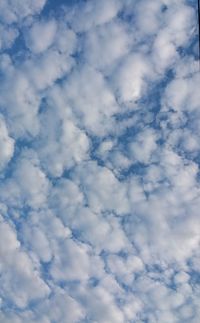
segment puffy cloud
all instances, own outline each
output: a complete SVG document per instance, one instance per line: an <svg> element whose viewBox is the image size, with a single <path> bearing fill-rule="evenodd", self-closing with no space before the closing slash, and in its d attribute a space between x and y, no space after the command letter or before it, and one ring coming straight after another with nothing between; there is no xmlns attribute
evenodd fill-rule
<svg viewBox="0 0 200 323"><path fill-rule="evenodd" d="M89 162L77 168L74 178L75 182L77 180L83 188L85 194L89 205L91 209L98 212L108 210L116 212L118 214L129 213L129 204L127 198L127 190L126 185L123 185L114 175L111 170L110 170L105 167L98 166L95 162ZM85 174L89 174L86 177Z"/></svg>
<svg viewBox="0 0 200 323"><path fill-rule="evenodd" d="M133 103L139 99L144 91L146 91L147 84L146 79L153 73L152 68L146 57L144 55L132 54L125 59L119 67L113 77L113 82L116 93L122 103L128 104L130 103L134 107Z"/></svg>
<svg viewBox="0 0 200 323"><path fill-rule="evenodd" d="M49 109L41 115L41 125L40 138L38 148L38 152L43 164L46 165L46 168L51 175L57 177L61 176L64 170L70 168L84 160L88 159L89 140L85 132L78 128L74 122L68 118L68 113L64 113L67 115L59 115L59 112ZM59 88L58 91L55 90L52 97L53 97L52 103L49 103L51 107L56 103L60 101L59 93L60 94ZM48 122L49 127L45 127L47 122ZM61 124L61 127L58 133L58 128Z"/></svg>
<svg viewBox="0 0 200 323"><path fill-rule="evenodd" d="M8 72L6 77L2 85L0 93L1 93L0 102L2 108L8 116L8 123L10 127L12 133L14 137L18 137L31 134L33 136L37 134L39 125L37 118L37 114L39 107L39 99L38 95L34 90L29 81L26 75L15 69L12 65L10 68L10 73ZM12 91L12 95L10 95L10 91Z"/></svg>
<svg viewBox="0 0 200 323"><path fill-rule="evenodd" d="M110 255L108 258L108 266L110 270L117 278L117 279L121 281L121 283L128 285L134 284L135 274L142 272L144 268L143 264L140 258L136 256L132 255L130 255L126 258L120 257L116 255Z"/></svg>
<svg viewBox="0 0 200 323"><path fill-rule="evenodd" d="M67 239L59 244L57 243L55 244L54 259L51 268L50 272L53 278L57 281L63 281L67 280L68 281L79 280L81 281L89 278L90 263L89 258L86 247L80 243L79 244L74 241L70 239ZM81 262L81 266L79 265Z"/></svg>
<svg viewBox="0 0 200 323"><path fill-rule="evenodd" d="M143 37L145 36L149 36L157 34L159 29L162 24L163 19L160 19L160 18L162 14L162 18L165 16L161 13L163 3L164 1L155 2L151 0L147 2L143 0L139 3L132 4L132 5L136 19L135 28L137 28L137 32L143 35Z"/></svg>
<svg viewBox="0 0 200 323"><path fill-rule="evenodd" d="M41 299L49 294L49 288L43 281L40 277L29 256L22 250L20 250L20 243L17 239L16 234L10 225L1 219L0 225L1 239L1 249L0 253L1 263L1 286L2 284L1 292L1 296L8 302L12 302L16 306L20 308L26 307L31 300L37 299Z"/></svg>
<svg viewBox="0 0 200 323"><path fill-rule="evenodd" d="M107 292L105 288L98 287L91 290L90 290L84 294L86 304L89 309L88 317L90 321L95 321L103 323L110 322L114 323L115 322L120 323L124 322L124 317L122 312L116 305L112 296Z"/></svg>
<svg viewBox="0 0 200 323"><path fill-rule="evenodd" d="M69 18L67 17L71 24L73 29L77 32L83 32L88 30L96 26L105 24L112 20L114 18L115 18L121 7L120 1L116 0L109 0L111 1L102 0L101 2L95 1L91 1L91 0L86 3L87 4L82 4L80 9L79 5L75 10L72 10L72 13L68 14Z"/></svg>
<svg viewBox="0 0 200 323"><path fill-rule="evenodd" d="M39 304L39 312L44 314L45 316L48 312L48 318L44 323L53 321L62 322L66 322L66 320L73 323L79 321L85 317L85 312L83 306L74 299L65 293L65 291L60 288L56 288L54 292L50 298L45 300L40 306Z"/></svg>
<svg viewBox="0 0 200 323"><path fill-rule="evenodd" d="M126 249L129 244L127 239L117 220L112 218L112 214L109 215L109 217L105 217L101 214L92 213L89 208L81 208L77 210L78 213L75 219L72 218L70 222L69 222L72 229L72 233L74 230L80 238L82 240L92 245L92 246L97 253L101 253L102 251L115 252L119 252L122 250Z"/></svg>
<svg viewBox="0 0 200 323"><path fill-rule="evenodd" d="M46 197L48 189L48 180L47 180L45 175L40 169L37 164L35 164L31 159L31 161L22 158L19 162L14 173L14 176L19 184L21 191L21 193L25 200L33 207L37 207L42 206L45 202ZM23 182L22 180L23 177Z"/></svg>
<svg viewBox="0 0 200 323"><path fill-rule="evenodd" d="M131 44L131 38L128 32L128 28L119 22L111 22L111 23L101 26L91 30L87 33L85 41L84 46L85 59L92 65L98 69L103 69L106 75L114 64L114 67L118 61L129 52Z"/></svg>
<svg viewBox="0 0 200 323"><path fill-rule="evenodd" d="M55 20L51 20L49 21L43 21L35 22L33 26L31 26L27 36L27 44L29 48L33 53L38 54L43 52L49 48L52 44L54 40L56 33L56 24Z"/></svg>
<svg viewBox="0 0 200 323"><path fill-rule="evenodd" d="M39 13L43 8L46 2L46 0L40 0L32 1L34 0L29 0L25 2L22 0L16 0L18 1L12 0L9 1L3 0L0 5L0 12L1 12L0 16L3 21L10 24L14 23L28 16L34 15Z"/></svg>
<svg viewBox="0 0 200 323"><path fill-rule="evenodd" d="M199 97L200 95L198 90L197 89L197 85L199 81L199 75L200 74L196 73L189 79L185 78L179 78L175 79L170 83L166 89L166 94L164 98L164 102L168 108L172 108L173 110L181 113L182 111L186 111L188 110L192 112L198 109L199 103Z"/></svg>
<svg viewBox="0 0 200 323"><path fill-rule="evenodd" d="M138 162L146 164L149 164L152 158L152 156L155 152L157 148L156 140L158 140L156 132L152 129L145 129L144 131L138 134L134 140L134 142L130 144L130 151L132 159L137 163Z"/></svg>
<svg viewBox="0 0 200 323"><path fill-rule="evenodd" d="M12 174L12 177L6 179L3 185L1 185L0 189L2 192L2 199L6 201L14 206L23 207L24 205L28 205L33 208L39 208L45 205L48 192L49 184L48 180L45 175L40 168L37 157L30 151L19 159ZM4 189L6 186L6 192Z"/></svg>
<svg viewBox="0 0 200 323"><path fill-rule="evenodd" d="M14 140L9 136L7 127L6 126L5 122L2 116L0 116L0 170L2 170L11 159L13 155L14 151Z"/></svg>
<svg viewBox="0 0 200 323"><path fill-rule="evenodd" d="M105 79L102 74L93 68L87 65L86 65L78 69L77 69L71 74L69 78L65 83L63 88L64 96L66 103L72 110L72 112L78 120L77 122L81 128L83 127L93 135L102 136L106 135L112 128L114 120L112 120L112 116L117 112L118 112L119 108L114 96Z"/></svg>
<svg viewBox="0 0 200 323"><path fill-rule="evenodd" d="M0 51L1 51L8 48L12 47L13 44L18 35L18 32L16 28L10 27L6 27L1 24L0 27Z"/></svg>

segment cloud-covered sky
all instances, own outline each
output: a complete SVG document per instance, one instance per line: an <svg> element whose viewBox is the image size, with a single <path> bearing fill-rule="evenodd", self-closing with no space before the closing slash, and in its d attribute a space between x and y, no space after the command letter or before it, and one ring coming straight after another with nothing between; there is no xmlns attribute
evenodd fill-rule
<svg viewBox="0 0 200 323"><path fill-rule="evenodd" d="M25 0L0 0L0 323L196 323L200 322L200 176L199 170L200 156L200 77L198 55L197 1L191 0Z"/></svg>

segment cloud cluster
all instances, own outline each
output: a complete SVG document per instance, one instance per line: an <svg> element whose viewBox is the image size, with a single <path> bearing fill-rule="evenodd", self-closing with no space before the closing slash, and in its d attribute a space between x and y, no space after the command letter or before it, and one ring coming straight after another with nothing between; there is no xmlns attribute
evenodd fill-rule
<svg viewBox="0 0 200 323"><path fill-rule="evenodd" d="M0 242L0 322L27 323L125 323L132 322L169 323L184 322L197 323L200 317L199 302L200 252L200 219L199 215L200 199L199 170L200 145L198 140L200 133L199 90L200 76L197 63L195 9L192 1L182 0L137 1L123 0L111 0L65 1L55 5L53 0L2 1L0 5Z"/></svg>

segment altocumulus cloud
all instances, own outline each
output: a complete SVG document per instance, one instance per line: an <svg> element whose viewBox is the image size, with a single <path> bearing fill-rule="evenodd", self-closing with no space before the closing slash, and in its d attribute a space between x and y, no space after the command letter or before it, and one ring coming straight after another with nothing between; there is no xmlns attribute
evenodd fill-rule
<svg viewBox="0 0 200 323"><path fill-rule="evenodd" d="M200 317L200 184L199 180L200 144L200 74L198 69L197 36L197 6L194 0L81 0L77 1L31 0L0 0L0 287L0 323L171 323L199 323Z"/></svg>

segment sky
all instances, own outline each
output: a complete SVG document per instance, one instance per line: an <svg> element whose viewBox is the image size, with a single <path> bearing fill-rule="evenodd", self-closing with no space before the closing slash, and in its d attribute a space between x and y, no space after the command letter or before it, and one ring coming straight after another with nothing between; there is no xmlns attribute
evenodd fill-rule
<svg viewBox="0 0 200 323"><path fill-rule="evenodd" d="M200 323L200 169L200 75L198 57L197 0L0 0L0 323Z"/></svg>

